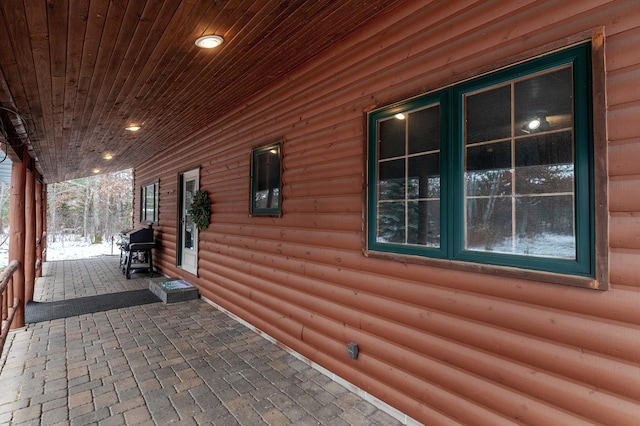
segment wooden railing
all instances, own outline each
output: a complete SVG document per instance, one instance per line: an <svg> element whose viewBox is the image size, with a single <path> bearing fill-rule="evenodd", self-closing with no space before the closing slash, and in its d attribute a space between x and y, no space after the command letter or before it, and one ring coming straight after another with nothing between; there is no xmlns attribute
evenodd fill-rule
<svg viewBox="0 0 640 426"><path fill-rule="evenodd" d="M0 275L0 293L1 297L0 310L1 325L0 338L0 353L2 353L7 336L16 311L20 303L20 298L14 297L13 293L12 278L14 273L20 266L20 262L13 260L9 264L2 272Z"/></svg>

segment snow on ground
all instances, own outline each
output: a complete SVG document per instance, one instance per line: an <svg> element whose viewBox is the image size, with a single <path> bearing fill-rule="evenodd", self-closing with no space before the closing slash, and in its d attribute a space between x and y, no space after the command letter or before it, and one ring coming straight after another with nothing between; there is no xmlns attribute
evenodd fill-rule
<svg viewBox="0 0 640 426"><path fill-rule="evenodd" d="M47 261L75 259L80 259L104 255L119 254L120 252L119 247L114 243L112 247L111 242L104 242L100 244L92 244L80 241L63 241L54 243L49 242L47 248Z"/></svg>
<svg viewBox="0 0 640 426"><path fill-rule="evenodd" d="M66 237L54 242L49 241L47 245L47 261L65 260L72 259L80 259L105 255L120 255L120 248L114 243L112 247L111 242L104 242L100 244L92 244L85 242L80 238L72 238ZM8 244L0 245L0 270L8 265Z"/></svg>

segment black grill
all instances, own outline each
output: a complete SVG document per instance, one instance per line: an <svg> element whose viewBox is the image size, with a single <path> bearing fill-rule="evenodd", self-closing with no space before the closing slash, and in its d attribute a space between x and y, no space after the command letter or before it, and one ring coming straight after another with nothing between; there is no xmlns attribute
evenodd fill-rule
<svg viewBox="0 0 640 426"><path fill-rule="evenodd" d="M120 240L119 245L121 249L120 266L127 279L131 279L131 271L149 272L153 277L153 265L152 250L155 246L154 233L150 225L148 228L142 228L129 230L121 232L119 236Z"/></svg>

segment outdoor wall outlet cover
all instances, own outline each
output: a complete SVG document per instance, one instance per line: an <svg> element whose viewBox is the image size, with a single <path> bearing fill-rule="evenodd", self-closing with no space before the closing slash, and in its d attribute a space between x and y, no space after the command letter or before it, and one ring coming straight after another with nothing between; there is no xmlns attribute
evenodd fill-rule
<svg viewBox="0 0 640 426"><path fill-rule="evenodd" d="M359 351L359 348L357 343L353 342L349 342L348 345L348 356L352 359L357 359Z"/></svg>

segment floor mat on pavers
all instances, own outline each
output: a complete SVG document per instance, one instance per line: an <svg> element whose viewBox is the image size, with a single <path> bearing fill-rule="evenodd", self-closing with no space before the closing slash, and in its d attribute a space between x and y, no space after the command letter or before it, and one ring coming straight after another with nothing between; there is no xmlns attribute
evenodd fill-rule
<svg viewBox="0 0 640 426"><path fill-rule="evenodd" d="M115 293L58 301L48 302L28 302L25 311L25 323L34 323L98 312L159 302L162 301L147 289L138 290Z"/></svg>

